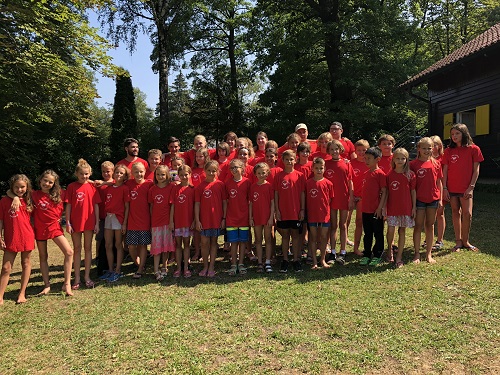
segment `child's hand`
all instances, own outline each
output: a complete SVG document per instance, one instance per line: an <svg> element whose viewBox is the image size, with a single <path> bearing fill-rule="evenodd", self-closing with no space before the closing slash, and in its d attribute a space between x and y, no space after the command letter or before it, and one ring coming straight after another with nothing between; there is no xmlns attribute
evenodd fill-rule
<svg viewBox="0 0 500 375"><path fill-rule="evenodd" d="M379 219L382 219L383 218L382 213L382 208L377 208L377 210L375 212L375 217Z"/></svg>
<svg viewBox="0 0 500 375"><path fill-rule="evenodd" d="M469 187L464 193L463 198L465 199L469 199L473 197L473 193L474 187L469 186Z"/></svg>
<svg viewBox="0 0 500 375"><path fill-rule="evenodd" d="M279 210L277 210L276 213L276 219L277 221L281 221L281 214Z"/></svg>
<svg viewBox="0 0 500 375"><path fill-rule="evenodd" d="M66 225L66 229L67 233L72 234L74 231L71 225L72 224L67 223Z"/></svg>
<svg viewBox="0 0 500 375"><path fill-rule="evenodd" d="M412 210L411 216L414 220L416 217L416 207L413 207Z"/></svg>
<svg viewBox="0 0 500 375"><path fill-rule="evenodd" d="M249 225L252 227L254 227L254 222L253 218L250 218L249 221Z"/></svg>
<svg viewBox="0 0 500 375"><path fill-rule="evenodd" d="M6 248L6 246L3 238L0 238L0 248L5 250Z"/></svg>
<svg viewBox="0 0 500 375"><path fill-rule="evenodd" d="M191 231L192 230L196 228L196 226L195 221L193 221L190 226Z"/></svg>
<svg viewBox="0 0 500 375"><path fill-rule="evenodd" d="M127 230L127 224L125 223L123 224L122 225L121 230L122 234L125 234Z"/></svg>
<svg viewBox="0 0 500 375"><path fill-rule="evenodd" d="M221 223L220 228L222 229L226 228L226 219L223 218L221 221Z"/></svg>
<svg viewBox="0 0 500 375"><path fill-rule="evenodd" d="M100 230L99 225L99 223L97 222L94 229L94 234L100 233L99 232L99 228Z"/></svg>
<svg viewBox="0 0 500 375"><path fill-rule="evenodd" d="M201 232L203 228L202 227L201 222L197 221L199 222L196 222L195 227L195 229Z"/></svg>
<svg viewBox="0 0 500 375"><path fill-rule="evenodd" d="M171 232L174 231L174 224L175 223L171 222L169 224L169 229Z"/></svg>
<svg viewBox="0 0 500 375"><path fill-rule="evenodd" d="M274 223L274 218L275 217L271 216L268 221L267 224L267 226L272 227Z"/></svg>
<svg viewBox="0 0 500 375"><path fill-rule="evenodd" d="M11 209L14 211L18 211L21 206L21 202L19 197L16 196L13 200L11 204Z"/></svg>
<svg viewBox="0 0 500 375"><path fill-rule="evenodd" d="M450 200L450 195L448 190L446 189L444 190L443 191L444 200L449 202Z"/></svg>
<svg viewBox="0 0 500 375"><path fill-rule="evenodd" d="M304 219L304 213L305 213L304 209L301 209L299 212L299 216L298 220L301 221L305 220Z"/></svg>
<svg viewBox="0 0 500 375"><path fill-rule="evenodd" d="M356 205L355 199L350 197L349 200L348 205L348 209L350 210L354 210L354 209Z"/></svg>

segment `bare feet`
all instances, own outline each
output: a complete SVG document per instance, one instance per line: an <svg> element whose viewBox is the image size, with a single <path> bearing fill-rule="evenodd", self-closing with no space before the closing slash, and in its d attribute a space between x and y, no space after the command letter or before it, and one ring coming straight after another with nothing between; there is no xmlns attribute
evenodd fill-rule
<svg viewBox="0 0 500 375"><path fill-rule="evenodd" d="M18 296L18 298L16 302L16 304L21 304L27 302L27 300L25 296L20 296L22 295Z"/></svg>
<svg viewBox="0 0 500 375"><path fill-rule="evenodd" d="M66 294L66 296L74 296L74 292L73 294L72 289L70 285L64 285L62 288L62 292Z"/></svg>
<svg viewBox="0 0 500 375"><path fill-rule="evenodd" d="M322 265L323 268L330 268L331 266L325 262L323 262Z"/></svg>
<svg viewBox="0 0 500 375"><path fill-rule="evenodd" d="M0 305L3 305L4 304L4 300L2 299L0 299Z"/></svg>
<svg viewBox="0 0 500 375"><path fill-rule="evenodd" d="M354 253L355 255L360 257L364 255L363 254L362 252L358 250L354 250Z"/></svg>
<svg viewBox="0 0 500 375"><path fill-rule="evenodd" d="M311 268L311 270L317 270L320 268L316 265L313 265Z"/></svg>
<svg viewBox="0 0 500 375"><path fill-rule="evenodd" d="M428 256L426 260L427 260L428 263L432 264L436 263L436 261L433 257L432 259L432 256Z"/></svg>
<svg viewBox="0 0 500 375"><path fill-rule="evenodd" d="M420 255L415 255L415 256L412 262L415 264L419 264L420 262Z"/></svg>
<svg viewBox="0 0 500 375"><path fill-rule="evenodd" d="M49 294L50 290L50 286L46 287L44 287L44 288L39 294L38 292L38 296L44 296Z"/></svg>

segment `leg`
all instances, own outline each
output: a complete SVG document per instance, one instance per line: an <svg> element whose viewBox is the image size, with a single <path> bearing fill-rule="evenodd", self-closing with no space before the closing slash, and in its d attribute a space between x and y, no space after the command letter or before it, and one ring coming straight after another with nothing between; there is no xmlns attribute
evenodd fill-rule
<svg viewBox="0 0 500 375"><path fill-rule="evenodd" d="M263 234L263 230L264 226L260 225L256 225L255 227L254 225L255 242L258 261L258 265L263 263L263 248L262 244ZM267 239L266 241L266 247L267 245Z"/></svg>
<svg viewBox="0 0 500 375"><path fill-rule="evenodd" d="M2 269L0 275L0 305L4 304L4 294L10 278L10 274L12 270L13 264L15 260L17 253L6 250L4 250L3 260L2 265Z"/></svg>
<svg viewBox="0 0 500 375"><path fill-rule="evenodd" d="M347 245L347 222L349 211L347 210L340 210L339 220L340 236L340 246L341 254L344 249L345 252Z"/></svg>
<svg viewBox="0 0 500 375"><path fill-rule="evenodd" d="M209 237L210 241L210 260L209 264L208 273L212 273L214 272L215 262L217 255L218 246L217 241L218 237L217 236ZM244 257L245 251L245 247L243 242L243 251L244 252L240 253L240 256Z"/></svg>
<svg viewBox="0 0 500 375"><path fill-rule="evenodd" d="M203 268L201 272L200 273L201 276L205 276L208 271L208 260L210 244L210 237L205 236L201 236L201 242L200 240L201 248L201 256L203 259Z"/></svg>
<svg viewBox="0 0 500 375"><path fill-rule="evenodd" d="M363 240L364 246L363 256L367 258L372 258L372 247L374 231L373 220L373 213L362 213L362 219L364 234Z"/></svg>
<svg viewBox="0 0 500 375"><path fill-rule="evenodd" d="M443 242L444 234L446 227L446 223L444 213L444 204L443 206L438 208L437 211L437 216L436 220L437 226L437 237L436 242L442 243Z"/></svg>
<svg viewBox="0 0 500 375"><path fill-rule="evenodd" d="M42 277L44 284L44 289L38 295L46 295L50 292L49 269L48 262L47 241L36 241L39 254L40 269Z"/></svg>
<svg viewBox="0 0 500 375"><path fill-rule="evenodd" d="M373 218L374 226L374 231L375 243L373 247L373 256L376 258L381 258L383 252L384 244L384 219Z"/></svg>
<svg viewBox="0 0 500 375"><path fill-rule="evenodd" d="M190 237L185 237L181 239L184 245L184 246L182 250L184 266L184 272L189 270L190 252ZM181 265L179 262L178 269L180 269Z"/></svg>
<svg viewBox="0 0 500 375"><path fill-rule="evenodd" d="M106 252L106 256L108 264L108 272L113 272L114 256L113 250L114 240L114 234L116 232L112 229L105 229L104 235Z"/></svg>
<svg viewBox="0 0 500 375"><path fill-rule="evenodd" d="M121 272L121 268L123 261L124 256L123 243L123 238L121 230L115 230L114 233L115 241L115 245L117 252L116 263L116 267L115 272L118 274L122 273Z"/></svg>
<svg viewBox="0 0 500 375"><path fill-rule="evenodd" d="M203 251L203 246L200 232L195 230L194 233L193 237L193 241L195 249L195 253L193 257L190 259L193 261L198 261L200 257L200 253L202 258L204 258Z"/></svg>
<svg viewBox="0 0 500 375"><path fill-rule="evenodd" d="M422 209L418 208L417 209L415 220L415 224L413 234L414 252L414 256L413 263L420 263L420 255L421 237L421 233L424 226L425 214L425 208ZM431 244L432 246L432 241Z"/></svg>
<svg viewBox="0 0 500 375"><path fill-rule="evenodd" d="M81 261L82 239L82 232L73 232L71 235L74 251L73 265L74 271L74 282L73 287L77 289L80 283L80 269Z"/></svg>
<svg viewBox="0 0 500 375"><path fill-rule="evenodd" d="M404 252L405 240L405 227L399 227L398 230L398 250L396 256L396 265L401 264L402 260L403 250Z"/></svg>
<svg viewBox="0 0 500 375"><path fill-rule="evenodd" d="M432 258L432 251L434 235L434 223L436 219L436 213L437 209L433 208L427 207L425 211L425 223L426 249L426 259L429 263L433 263L437 262Z"/></svg>
<svg viewBox="0 0 500 375"><path fill-rule="evenodd" d="M310 226L309 231L309 244L314 244L314 246L310 248L313 249L311 254L312 260L312 269L316 269L318 268L317 263L316 251L317 247L316 245L317 243L318 231L321 227L319 228L315 226Z"/></svg>
<svg viewBox="0 0 500 375"><path fill-rule="evenodd" d="M453 195L450 199L450 204L452 211L452 221L454 230L456 247L457 250L463 246L461 224L462 224L461 217L461 211L460 198Z"/></svg>
<svg viewBox="0 0 500 375"><path fill-rule="evenodd" d="M320 252L320 262L323 268L327 268L331 267L327 264L326 259L326 247L328 240L329 227L318 227L319 246ZM316 256L316 254L314 254L314 259Z"/></svg>
<svg viewBox="0 0 500 375"><path fill-rule="evenodd" d="M470 231L472 219L473 199L472 198L466 199L460 196L460 204L462 209L461 226L461 235L463 246L470 248L471 246L469 241Z"/></svg>
<svg viewBox="0 0 500 375"><path fill-rule="evenodd" d="M332 253L335 252L336 246L337 237L338 221L338 212L339 210L332 209L331 212L331 218L330 239L330 243L332 251Z"/></svg>
<svg viewBox="0 0 500 375"><path fill-rule="evenodd" d="M273 248L273 239L272 228L273 227L265 225L267 226L264 226L264 235L266 252L265 257L266 257L266 261L270 261L271 259Z"/></svg>
<svg viewBox="0 0 500 375"><path fill-rule="evenodd" d="M31 251L26 251L21 253L22 274L21 275L21 286L18 298L16 302L19 303L23 303L27 301L26 296L26 290L29 280L31 273L31 263L30 259L31 255Z"/></svg>
<svg viewBox="0 0 500 375"><path fill-rule="evenodd" d="M288 261L288 254L290 246L290 229L280 229L280 232L282 236L282 241L281 248L282 246L283 259L284 261Z"/></svg>
<svg viewBox="0 0 500 375"><path fill-rule="evenodd" d="M353 210L348 210L346 225L346 232L348 235L348 230L351 222L351 218L352 216ZM353 242L350 243L348 237L346 241L348 245L353 245Z"/></svg>
<svg viewBox="0 0 500 375"><path fill-rule="evenodd" d="M388 248L387 261L392 262L394 261L393 256L391 245L393 243L395 234L395 227L393 226L388 226L386 237L387 245ZM398 249L398 254L399 252L399 247Z"/></svg>
<svg viewBox="0 0 500 375"><path fill-rule="evenodd" d="M140 260L138 271L139 273L143 273L145 272L145 268L147 257L147 245L138 245L139 258Z"/></svg>
<svg viewBox="0 0 500 375"><path fill-rule="evenodd" d="M290 232L292 240L293 254L293 260L295 261L299 261L301 256L302 245L301 243L302 237L300 233L299 234L299 229L291 229Z"/></svg>
<svg viewBox="0 0 500 375"><path fill-rule="evenodd" d="M133 261L135 265L139 266L140 262L138 255L138 245L134 244L135 245L129 244L128 243L128 248L130 256Z"/></svg>
<svg viewBox="0 0 500 375"><path fill-rule="evenodd" d="M182 270L183 249L182 246L183 239L181 236L177 236L175 237L176 249L175 253L176 269L174 275L179 275L179 277ZM189 243L188 246L189 248Z"/></svg>
<svg viewBox="0 0 500 375"><path fill-rule="evenodd" d="M363 254L359 249L363 232L363 224L361 208L361 201L357 201L359 202L356 202L356 210L355 227L354 242L354 246L353 251L355 255L362 256Z"/></svg>
<svg viewBox="0 0 500 375"><path fill-rule="evenodd" d="M93 231L89 230L85 230L87 231L84 231L84 245L85 257L84 261L85 267L85 273L84 275L86 284L87 283L91 283L92 281L90 278L90 273L92 261L92 243Z"/></svg>
<svg viewBox="0 0 500 375"><path fill-rule="evenodd" d="M56 237L53 240L58 247L60 248L64 256L64 263L63 267L64 271L64 284L62 290L67 296L73 296L73 292L71 290L71 286L70 282L71 276L71 268L73 261L73 251L70 246L64 235Z"/></svg>

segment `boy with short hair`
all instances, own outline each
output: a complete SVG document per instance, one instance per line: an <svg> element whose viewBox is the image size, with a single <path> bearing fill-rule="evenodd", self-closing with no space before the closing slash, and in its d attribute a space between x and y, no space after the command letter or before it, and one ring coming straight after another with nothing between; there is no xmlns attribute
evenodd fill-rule
<svg viewBox="0 0 500 375"><path fill-rule="evenodd" d="M295 152L291 150L286 150L281 157L284 164L284 170L276 175L274 180L275 200L277 226L282 236L282 244L283 260L281 266L280 272L285 273L288 271L288 253L290 245L290 237L292 238L293 256L293 267L296 272L302 271L302 266L300 260L300 254L302 247L300 241L301 237L302 223L304 219L305 209L305 180L303 174L295 170L296 156Z"/></svg>
<svg viewBox="0 0 500 375"><path fill-rule="evenodd" d="M382 155L379 163L379 167L386 175L391 171L392 151L396 142L393 136L386 134L382 134L377 141L377 145L381 151Z"/></svg>
<svg viewBox="0 0 500 375"><path fill-rule="evenodd" d="M386 174L377 166L380 160L382 155L379 147L372 147L367 150L365 154L365 162L369 170L365 172L362 193L362 217L364 234L364 246L363 257L360 261L360 265L364 265L377 266L381 261L381 257L384 246L384 223L382 211L386 201L387 193ZM375 237L375 243L372 248L373 237Z"/></svg>
<svg viewBox="0 0 500 375"><path fill-rule="evenodd" d="M145 180L149 180L154 181L154 177L156 168L160 165L162 156L162 151L158 149L152 149L148 151L148 162L149 166L146 170Z"/></svg>

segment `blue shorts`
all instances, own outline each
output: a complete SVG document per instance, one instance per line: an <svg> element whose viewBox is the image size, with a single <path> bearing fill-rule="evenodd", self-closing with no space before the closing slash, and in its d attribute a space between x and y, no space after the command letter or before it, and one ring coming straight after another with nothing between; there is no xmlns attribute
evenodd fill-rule
<svg viewBox="0 0 500 375"><path fill-rule="evenodd" d="M221 234L221 230L218 228L211 228L209 229L205 229L201 230L201 236L210 237L217 237Z"/></svg>
<svg viewBox="0 0 500 375"><path fill-rule="evenodd" d="M239 242L247 242L249 238L249 227L228 227L227 229L226 227L227 234L227 238L228 242L232 243Z"/></svg>
<svg viewBox="0 0 500 375"><path fill-rule="evenodd" d="M416 208L419 209L434 208L438 208L438 206L439 200L436 200L429 203L421 202L423 201L416 200Z"/></svg>
<svg viewBox="0 0 500 375"><path fill-rule="evenodd" d="M322 227L327 228L331 226L331 223L329 222L324 223L320 222L315 222L311 223L311 222L307 224L309 225L307 226L312 227Z"/></svg>

